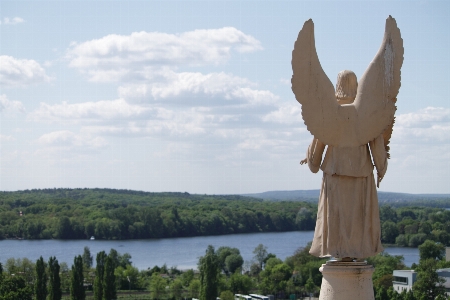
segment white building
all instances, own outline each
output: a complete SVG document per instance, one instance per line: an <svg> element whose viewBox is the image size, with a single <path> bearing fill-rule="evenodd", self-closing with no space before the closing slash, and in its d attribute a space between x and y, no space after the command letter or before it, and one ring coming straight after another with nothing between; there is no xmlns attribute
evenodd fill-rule
<svg viewBox="0 0 450 300"><path fill-rule="evenodd" d="M400 293L404 290L408 291L411 290L413 285L417 279L417 273L413 270L393 270L393 287L396 292ZM445 269L438 269L437 272L438 276L446 280L443 284L446 290L448 296L450 293L450 267Z"/></svg>
<svg viewBox="0 0 450 300"><path fill-rule="evenodd" d="M413 285L417 278L417 274L418 273L413 270L394 270L393 273L393 287L396 292L400 293L404 290L408 291L411 290Z"/></svg>

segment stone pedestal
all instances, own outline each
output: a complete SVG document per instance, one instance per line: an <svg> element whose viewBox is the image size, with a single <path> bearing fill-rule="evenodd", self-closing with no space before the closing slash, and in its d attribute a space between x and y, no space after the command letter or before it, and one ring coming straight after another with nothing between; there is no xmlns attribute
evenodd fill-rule
<svg viewBox="0 0 450 300"><path fill-rule="evenodd" d="M329 261L319 269L323 273L323 278L321 287L319 300L374 300L374 296L372 278L372 274L374 270L373 266L369 265L365 262L347 262Z"/></svg>

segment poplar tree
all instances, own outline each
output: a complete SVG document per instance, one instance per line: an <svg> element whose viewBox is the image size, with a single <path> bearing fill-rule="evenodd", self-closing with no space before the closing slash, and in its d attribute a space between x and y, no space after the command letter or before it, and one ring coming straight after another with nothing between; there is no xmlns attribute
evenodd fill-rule
<svg viewBox="0 0 450 300"><path fill-rule="evenodd" d="M84 266L87 270L91 268L93 263L93 258L90 251L89 247L85 246L84 249L83 255L82 257Z"/></svg>
<svg viewBox="0 0 450 300"><path fill-rule="evenodd" d="M94 285L94 299L97 300L102 300L103 298L103 282L106 258L107 256L105 252L106 251L102 251L97 254L96 259L96 267Z"/></svg>
<svg viewBox="0 0 450 300"><path fill-rule="evenodd" d="M81 255L79 255L74 258L74 265L72 265L72 275L71 279L70 296L71 300L85 300L86 296L85 297L85 292L83 284L84 280L83 269L83 261Z"/></svg>
<svg viewBox="0 0 450 300"><path fill-rule="evenodd" d="M55 257L50 257L48 262L49 276L48 297L49 300L61 300L62 296L61 284L60 273L59 275L60 269L60 267L58 261Z"/></svg>
<svg viewBox="0 0 450 300"><path fill-rule="evenodd" d="M104 274L103 283L103 300L112 300L117 298L116 287L116 280L114 272L115 267L114 269L115 264L112 258L113 257L107 256L105 260Z"/></svg>
<svg viewBox="0 0 450 300"><path fill-rule="evenodd" d="M205 256L201 257L199 261L200 279L200 285L201 283L200 292L200 300L208 300L215 299L218 295L219 271L219 260L216 254L213 246L209 245L206 251Z"/></svg>
<svg viewBox="0 0 450 300"><path fill-rule="evenodd" d="M36 279L34 287L35 297L36 295L36 300L45 300L47 296L47 275L45 265L45 263L41 255L40 257L37 261L35 267Z"/></svg>

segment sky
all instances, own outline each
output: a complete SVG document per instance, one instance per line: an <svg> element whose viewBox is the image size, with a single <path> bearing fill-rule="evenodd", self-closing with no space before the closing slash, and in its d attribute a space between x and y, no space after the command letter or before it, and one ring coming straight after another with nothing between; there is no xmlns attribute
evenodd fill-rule
<svg viewBox="0 0 450 300"><path fill-rule="evenodd" d="M322 174L312 174L306 165L299 165L312 138L301 118L301 107L292 93L290 79L292 75L291 58L294 43L305 21L312 18L315 25L316 47L323 68L334 85L339 71L349 68L360 78L380 47L386 19L390 14L396 19L402 35L405 50L399 95L388 170L379 190L410 193L450 193L450 1L141 1L2 1L0 5L0 191L51 188L105 188L196 193L201 194L235 194L282 190L320 189Z"/></svg>

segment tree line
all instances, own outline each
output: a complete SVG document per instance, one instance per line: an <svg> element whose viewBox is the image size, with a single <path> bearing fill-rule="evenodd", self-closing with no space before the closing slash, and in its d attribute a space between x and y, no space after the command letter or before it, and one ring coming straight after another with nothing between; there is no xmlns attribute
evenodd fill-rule
<svg viewBox="0 0 450 300"><path fill-rule="evenodd" d="M382 234L382 242L386 244L394 244L403 247L417 247L422 244L427 240L438 242L445 246L450 246L450 210L440 208L420 207L404 207L394 208L390 206L380 206L380 215Z"/></svg>
<svg viewBox="0 0 450 300"><path fill-rule="evenodd" d="M100 189L51 189L14 192L0 192L0 238L47 239L85 239L93 236L97 239L136 239L178 237L243 233L288 231L299 230L311 230L315 227L316 205L298 202L265 202L259 199L237 196L192 195L187 193L148 193L131 191Z"/></svg>

